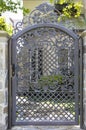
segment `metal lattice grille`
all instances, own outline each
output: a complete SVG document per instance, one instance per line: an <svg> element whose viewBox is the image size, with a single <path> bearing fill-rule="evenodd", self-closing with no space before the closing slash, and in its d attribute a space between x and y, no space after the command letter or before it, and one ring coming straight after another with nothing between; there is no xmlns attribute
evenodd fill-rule
<svg viewBox="0 0 86 130"><path fill-rule="evenodd" d="M76 101L78 101L76 98L76 90L78 93L78 89L76 89L76 85L75 78L76 74L75 69L76 69L75 56L75 42L73 38L62 30L54 28L55 27L46 27L42 26L44 27L38 27L24 33L19 37L16 40L16 58L15 56L16 62L16 70L15 74L16 78L15 82L16 82L14 98L16 99L15 102L16 102L14 107L15 118L15 122L19 123L20 122L25 123L25 122L29 124L30 123L38 122L40 125L40 123L55 122L58 124L65 124L69 123L71 124L75 122L76 118Z"/></svg>
<svg viewBox="0 0 86 130"><path fill-rule="evenodd" d="M74 99L75 97L75 93L69 92L70 93L66 92L63 92L63 93L59 91L57 93L55 92L50 93L50 92L45 93L43 92L36 92L36 93L32 91L33 92L28 92L27 94L25 93L21 93L20 95L16 96L16 120L19 121L27 121L32 122L30 121L34 122L39 121L39 122L46 121L50 122L51 121L56 121L54 122L58 121L61 122L74 121L75 119L75 103Z"/></svg>

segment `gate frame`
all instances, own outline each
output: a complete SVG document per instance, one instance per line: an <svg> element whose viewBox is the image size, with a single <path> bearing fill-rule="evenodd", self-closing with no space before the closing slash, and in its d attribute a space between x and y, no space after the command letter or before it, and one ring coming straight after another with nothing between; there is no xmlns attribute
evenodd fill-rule
<svg viewBox="0 0 86 130"><path fill-rule="evenodd" d="M80 94L80 128L83 129L84 129L84 118L83 113L84 115L83 102L83 80L84 82L83 77L83 49L84 51L83 45L83 41L82 37L79 37L79 64L80 72L79 70L80 76L80 81L79 79L80 86L79 84Z"/></svg>
<svg viewBox="0 0 86 130"><path fill-rule="evenodd" d="M14 49L12 49L16 47L15 40L20 36L28 31L38 28L45 27L50 27L54 28L58 30L60 30L66 33L73 38L76 42L75 43L77 44L77 48L79 43L79 37L73 32L62 26L58 24L55 24L49 23L47 24L41 24L29 26L24 29L21 31L20 31L9 40L9 48L8 46L9 52L9 60L8 64L9 70L9 74L8 78L9 82L8 81L9 85L9 89L8 92L9 90L8 103L9 103L8 106L9 106L8 111L8 117L9 115L8 120L9 120L8 123L8 127L9 129L13 126L12 119L13 121L12 116L12 111L15 111L11 109L13 109L13 103L11 102L15 102L15 98L14 100L13 95L12 93L13 91L12 82L12 76L15 70L13 70L12 65L13 64L12 61L12 56L13 52L15 55ZM83 76L82 67L83 69L82 62L83 58L82 57L83 53L82 52L82 44L80 49L78 48L77 49L78 51L77 55L78 54L80 53L80 62L78 57L77 59L77 63L80 63L80 85L78 89L78 91L80 87L80 94L81 92L80 100L80 117L81 121L80 119L80 125L82 129L83 127L83 120L82 122L83 117L82 115L83 111L81 110L83 110L83 106L81 106L81 104L83 105L83 93L82 89L83 79L82 74ZM79 64L77 64L78 66L78 74L79 72ZM13 56L13 60L15 61L15 56ZM79 85L79 80L78 83L77 85ZM25 124L21 124L19 125L23 125ZM14 124L17 125L19 124ZM32 124L35 125L37 124ZM53 124L48 124L51 125ZM66 125L68 124L63 124ZM59 125L58 123L57 125ZM69 123L68 125L70 125Z"/></svg>

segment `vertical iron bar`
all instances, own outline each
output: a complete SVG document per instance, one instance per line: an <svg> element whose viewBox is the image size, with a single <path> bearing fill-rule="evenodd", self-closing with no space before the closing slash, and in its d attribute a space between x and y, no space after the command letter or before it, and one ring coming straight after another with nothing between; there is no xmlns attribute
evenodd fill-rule
<svg viewBox="0 0 86 130"><path fill-rule="evenodd" d="M12 118L11 116L12 120L12 125L15 125L16 121L16 92L17 86L16 82L17 82L16 78L16 74L14 75L12 75L12 80L11 78L12 82ZM17 62L16 61L16 38L12 38L12 49L11 47L12 53L12 62L11 60L12 67L14 65L15 67ZM13 74L13 73L12 72L12 74Z"/></svg>
<svg viewBox="0 0 86 130"><path fill-rule="evenodd" d="M9 39L8 44L8 90L9 94L8 95L8 129L11 129L12 124L11 121L11 108L12 110L11 105L12 107L11 101L12 97L11 96L11 39Z"/></svg>
<svg viewBox="0 0 86 130"><path fill-rule="evenodd" d="M80 46L79 44L80 50L80 128L84 129L83 128L83 40L84 39L80 38L79 42Z"/></svg>

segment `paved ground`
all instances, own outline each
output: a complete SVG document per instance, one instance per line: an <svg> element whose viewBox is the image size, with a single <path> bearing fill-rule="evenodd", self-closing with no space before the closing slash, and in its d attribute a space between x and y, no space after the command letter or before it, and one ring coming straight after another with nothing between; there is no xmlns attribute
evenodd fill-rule
<svg viewBox="0 0 86 130"><path fill-rule="evenodd" d="M10 130L81 130L79 126L23 126L21 127L14 127Z"/></svg>

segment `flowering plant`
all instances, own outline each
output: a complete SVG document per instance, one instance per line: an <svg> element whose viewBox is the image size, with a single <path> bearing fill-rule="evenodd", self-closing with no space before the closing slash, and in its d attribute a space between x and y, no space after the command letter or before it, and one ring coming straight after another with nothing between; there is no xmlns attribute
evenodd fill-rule
<svg viewBox="0 0 86 130"><path fill-rule="evenodd" d="M0 17L0 30L6 31L9 35L12 35L13 29L12 25L11 24L7 24L5 18L1 16Z"/></svg>

